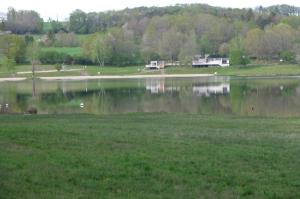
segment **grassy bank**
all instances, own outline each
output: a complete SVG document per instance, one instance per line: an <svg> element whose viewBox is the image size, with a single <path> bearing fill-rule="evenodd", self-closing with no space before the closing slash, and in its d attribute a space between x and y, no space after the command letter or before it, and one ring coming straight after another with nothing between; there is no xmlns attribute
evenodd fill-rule
<svg viewBox="0 0 300 199"><path fill-rule="evenodd" d="M109 66L102 67L96 66L88 66L85 70L83 66L78 66L68 66L67 69L84 69L84 71L70 72L65 72L47 73L37 74L37 76L68 76L72 75L76 76L87 75L141 75L166 74L212 74L232 76L265 76L288 75L300 75L300 65L280 65L248 66L233 66L226 68L215 67L205 68L192 68L191 66L187 67L168 67L162 70L145 70L144 66L129 66L125 67ZM16 75L17 72L22 71L31 71L31 65L22 65L20 66L16 66L13 71L9 71L5 68L0 69L0 77L23 76L23 75ZM42 65L36 67L36 70L54 70L56 67L49 65L44 66ZM31 77L31 75L25 75L26 76Z"/></svg>
<svg viewBox="0 0 300 199"><path fill-rule="evenodd" d="M0 116L0 198L180 198L300 198L300 162L299 158L300 148L300 121L296 118L250 118L181 114L160 114L134 114L95 116L90 115L30 116L17 115Z"/></svg>
<svg viewBox="0 0 300 199"><path fill-rule="evenodd" d="M216 73L219 75L240 76L264 76L285 75L300 75L300 66L298 65L256 65L254 66L233 66L226 68L215 67L205 68L200 68L178 67L174 67L166 68L165 71L170 74L178 74L199 73L211 74Z"/></svg>

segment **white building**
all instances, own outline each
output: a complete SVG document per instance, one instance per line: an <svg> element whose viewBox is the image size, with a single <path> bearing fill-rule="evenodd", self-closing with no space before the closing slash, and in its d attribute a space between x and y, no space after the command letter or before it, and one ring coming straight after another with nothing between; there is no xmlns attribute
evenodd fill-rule
<svg viewBox="0 0 300 199"><path fill-rule="evenodd" d="M228 58L210 58L209 55L206 54L204 57L200 55L196 55L193 60L192 62L192 66L195 67L208 67L213 66L226 67L230 66L230 63Z"/></svg>
<svg viewBox="0 0 300 199"><path fill-rule="evenodd" d="M145 66L147 70L148 69L161 69L165 68L165 62L163 61L151 61L150 64Z"/></svg>

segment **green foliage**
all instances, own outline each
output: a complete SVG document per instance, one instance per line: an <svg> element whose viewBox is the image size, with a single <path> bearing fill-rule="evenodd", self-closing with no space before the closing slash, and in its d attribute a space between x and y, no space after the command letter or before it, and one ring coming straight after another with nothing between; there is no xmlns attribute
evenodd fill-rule
<svg viewBox="0 0 300 199"><path fill-rule="evenodd" d="M201 37L199 44L200 46L200 50L202 54L207 54L212 53L212 45L210 41L207 36L206 37L205 35Z"/></svg>
<svg viewBox="0 0 300 199"><path fill-rule="evenodd" d="M120 28L114 28L110 30L105 34L94 34L87 38L83 44L83 48L86 56L87 56L96 64L100 65L104 65L104 63L108 63L114 65L123 65L138 64L142 62L140 54L139 47L133 39L133 35L126 31Z"/></svg>
<svg viewBox="0 0 300 199"><path fill-rule="evenodd" d="M300 26L300 23L299 16L288 16L290 17L286 17L281 20L281 23L287 24L292 27L296 29Z"/></svg>
<svg viewBox="0 0 300 199"><path fill-rule="evenodd" d="M49 30L46 35L47 37L47 44L48 46L52 46L54 44L55 40L55 35L54 31L50 30Z"/></svg>
<svg viewBox="0 0 300 199"><path fill-rule="evenodd" d="M55 68L57 71L61 71L62 67L62 65L60 64L55 64Z"/></svg>
<svg viewBox="0 0 300 199"><path fill-rule="evenodd" d="M13 70L13 67L17 64L26 62L26 44L24 38L20 36L14 35L1 35L0 38L0 57L2 57L2 66L6 66L9 70Z"/></svg>
<svg viewBox="0 0 300 199"><path fill-rule="evenodd" d="M75 10L75 11L71 13L70 18L70 22L69 20L70 26L70 31L73 31L80 34L84 34L88 33L86 13L80 10Z"/></svg>
<svg viewBox="0 0 300 199"><path fill-rule="evenodd" d="M295 63L296 61L296 57L295 53L288 51L284 51L280 54L280 58L285 62L290 63Z"/></svg>
<svg viewBox="0 0 300 199"><path fill-rule="evenodd" d="M80 45L80 43L78 37L73 33L71 33L59 32L55 34L54 39L54 46L57 47L79 47Z"/></svg>
<svg viewBox="0 0 300 199"><path fill-rule="evenodd" d="M84 51L81 47L44 47L46 48L42 48L42 51L46 52L47 51L54 51L59 53L63 53L67 54L71 56L78 56L83 55Z"/></svg>
<svg viewBox="0 0 300 199"><path fill-rule="evenodd" d="M33 36L29 34L26 34L25 37L24 36L26 46L27 46L31 44L35 41Z"/></svg>
<svg viewBox="0 0 300 199"><path fill-rule="evenodd" d="M2 57L0 64L1 66L6 67L7 70L9 71L13 71L15 68L16 64L15 60L7 57Z"/></svg>
<svg viewBox="0 0 300 199"><path fill-rule="evenodd" d="M73 60L72 56L69 55L65 53L62 53L54 51L41 51L39 54L39 59L42 64L51 64L62 63L71 64Z"/></svg>
<svg viewBox="0 0 300 199"><path fill-rule="evenodd" d="M6 30L9 30L17 34L36 33L41 33L43 28L43 21L39 14L37 12L30 10L22 10L18 11L13 8L9 8L7 15L7 19L5 22L5 26Z"/></svg>
<svg viewBox="0 0 300 199"><path fill-rule="evenodd" d="M233 39L231 42L229 53L230 64L233 65L245 65L249 64L249 58L247 56L244 48L242 39L238 37L238 38Z"/></svg>
<svg viewBox="0 0 300 199"><path fill-rule="evenodd" d="M222 8L199 4L184 5L148 8L144 7L114 11L87 13L81 10L76 10L70 14L69 22L61 22L51 19L46 23L43 32L47 34L41 37L41 42L48 47L76 47L83 46L85 53L80 54L64 52L80 62L103 65L105 63L112 65L130 65L143 64L152 60L180 60L188 64L195 54L209 54L227 56L231 54L232 64L245 64L249 62L247 55L251 58L256 59L278 60L285 51L293 52L298 61L300 51L296 47L300 41L299 17L300 9L284 5L265 8L259 6L256 10L248 9L238 9ZM2 21L6 30L11 30L16 33L21 34L29 32L34 33L41 33L41 25L42 21L38 13L31 11L17 11L12 8L8 10L7 20ZM230 49L230 42L236 37L241 37L244 41L243 49L234 47ZM21 57L17 57L16 63L27 62ZM82 34L80 37L74 33ZM95 35L82 35L91 33Z"/></svg>
<svg viewBox="0 0 300 199"><path fill-rule="evenodd" d="M55 21L57 20L51 20L51 19L47 22L43 24L45 24L48 26L44 28L44 31L45 33L51 30L51 31L55 33L62 32L68 32L67 24L63 22Z"/></svg>

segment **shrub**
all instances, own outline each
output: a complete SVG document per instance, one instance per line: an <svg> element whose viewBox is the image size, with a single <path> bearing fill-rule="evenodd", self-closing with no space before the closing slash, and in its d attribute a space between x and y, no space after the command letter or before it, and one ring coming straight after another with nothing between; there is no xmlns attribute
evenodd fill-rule
<svg viewBox="0 0 300 199"><path fill-rule="evenodd" d="M42 51L39 55L39 60L40 60L42 64L54 64L61 63L72 64L73 62L73 58L72 56L65 53L62 53L54 51Z"/></svg>
<svg viewBox="0 0 300 199"><path fill-rule="evenodd" d="M296 63L296 57L295 53L288 51L284 51L280 54L280 58L285 62L292 63Z"/></svg>
<svg viewBox="0 0 300 199"><path fill-rule="evenodd" d="M62 67L62 65L60 64L55 64L55 68L57 71L61 71Z"/></svg>

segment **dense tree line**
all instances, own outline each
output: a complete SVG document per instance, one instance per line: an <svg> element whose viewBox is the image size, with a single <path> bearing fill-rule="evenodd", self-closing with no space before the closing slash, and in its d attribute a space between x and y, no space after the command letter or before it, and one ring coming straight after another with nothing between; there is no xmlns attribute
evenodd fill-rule
<svg viewBox="0 0 300 199"><path fill-rule="evenodd" d="M95 63L126 64L136 64L156 59L171 60L169 61L179 60L183 63L189 63L194 54L212 54L216 56L228 56L234 59L232 63L241 64L245 64L249 62L249 58L256 59L282 59L286 61L293 62L297 61L300 47L298 37L300 33L299 24L300 26L300 8L284 5L267 7L269 8L258 7L254 10L250 9L235 9L214 7L201 4L193 4L189 5L181 5L159 8L144 8L144 7L104 13L85 13L79 10L74 11L70 17L70 30L79 33L94 33L83 45L87 56Z"/></svg>
<svg viewBox="0 0 300 199"><path fill-rule="evenodd" d="M82 56L74 56L50 51L39 53L39 57L42 63L53 63L62 62L82 64L90 63L102 65L119 65L140 64L154 60L180 61L185 64L190 64L192 57L197 54L210 54L216 56L229 56L233 64L248 64L250 59L279 60L291 62L300 62L300 8L284 5L265 8L261 7L254 9L237 9L213 7L208 5L198 4L180 5L159 8L155 7L148 8L144 7L115 11L86 13L80 10L72 11L68 22L62 22L51 20L47 21L48 30L42 29L44 23L37 12L31 11L17 11L11 8L7 14L7 18L2 20L1 26L3 30L8 30L15 34L36 33L45 34L39 42L39 46L54 47L81 47L85 50ZM0 48L2 57L5 57L6 62L17 63L26 62L26 50L22 50L27 44L25 36L9 35L0 37L1 44ZM79 40L78 34L89 34Z"/></svg>
<svg viewBox="0 0 300 199"><path fill-rule="evenodd" d="M9 8L7 15L7 19L4 21L4 25L5 29L17 34L34 33L41 33L43 29L43 21L39 14L37 12L24 10L17 11L13 8Z"/></svg>

